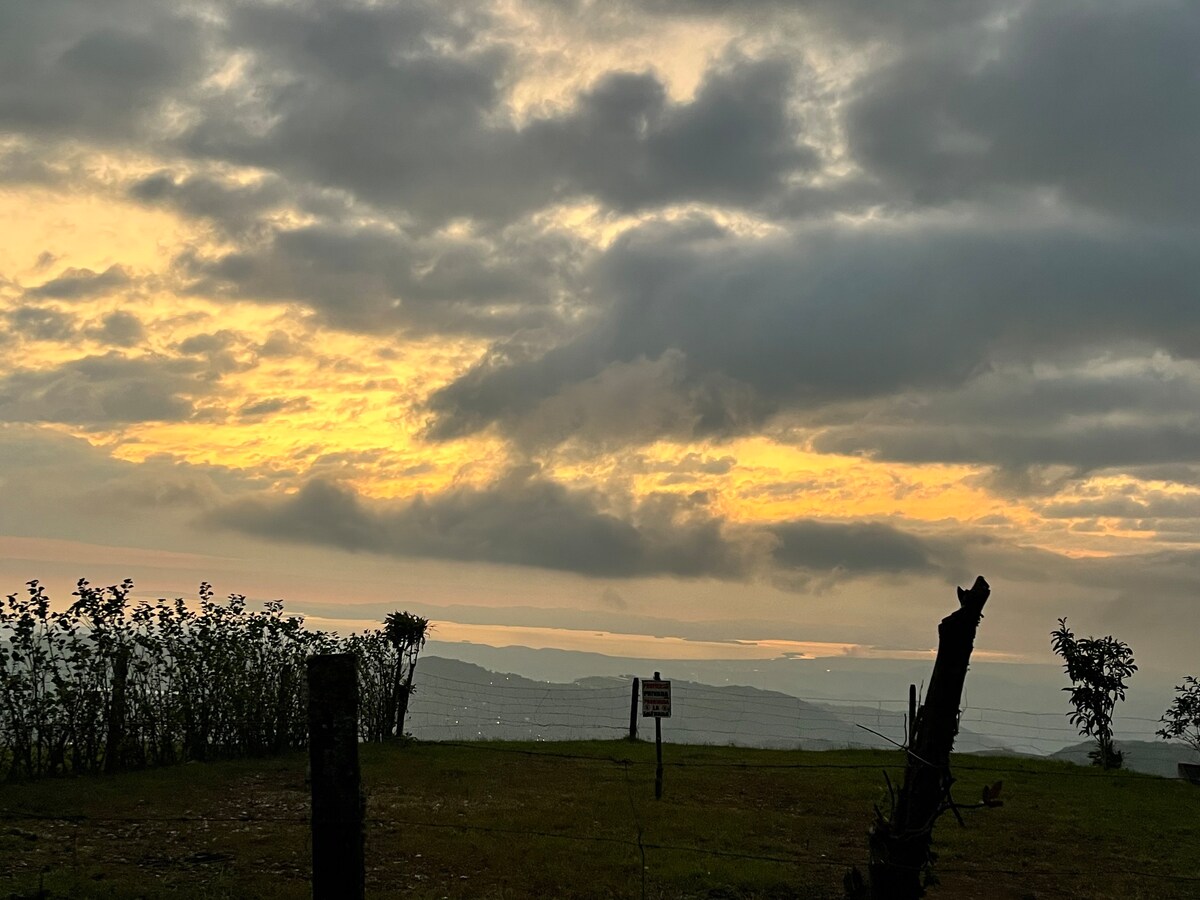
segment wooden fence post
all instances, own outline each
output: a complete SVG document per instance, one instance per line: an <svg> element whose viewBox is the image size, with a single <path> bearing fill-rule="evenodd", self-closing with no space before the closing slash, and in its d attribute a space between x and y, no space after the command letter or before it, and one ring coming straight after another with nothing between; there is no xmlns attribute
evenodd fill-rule
<svg viewBox="0 0 1200 900"><path fill-rule="evenodd" d="M632 684L629 725L629 732L628 739L631 741L637 741L638 706L640 679L634 676Z"/></svg>
<svg viewBox="0 0 1200 900"><path fill-rule="evenodd" d="M363 815L364 803L360 788L357 721L358 711L357 659L353 654L322 654L307 660L308 694L308 717L312 803L312 897L317 900L363 900L365 887Z"/></svg>
<svg viewBox="0 0 1200 900"><path fill-rule="evenodd" d="M663 788L663 771L661 717L656 715L655 720L656 756L655 799L660 800L662 796ZM661 681L661 673L656 671L654 674L655 681Z"/></svg>
<svg viewBox="0 0 1200 900"><path fill-rule="evenodd" d="M279 754L290 745L292 730L292 702L295 692L293 682L293 671L290 666L285 666L280 670L279 681L277 688L275 710L275 720L270 751L275 754Z"/></svg>
<svg viewBox="0 0 1200 900"><path fill-rule="evenodd" d="M857 868L846 874L847 896L879 900L915 900L925 895L923 881L929 867L933 825L942 812L954 807L949 792L954 780L949 770L949 758L958 730L961 696L977 630L991 588L981 575L970 590L957 589L960 608L943 619L938 627L939 645L926 696L909 725L906 766L903 786L893 800L891 815L886 818L877 810L877 820L868 835L868 881L865 885Z"/></svg>
<svg viewBox="0 0 1200 900"><path fill-rule="evenodd" d="M108 712L104 762L104 774L112 774L124 770L126 753L126 690L128 674L129 650L126 646L118 646L113 659L113 674L111 698Z"/></svg>

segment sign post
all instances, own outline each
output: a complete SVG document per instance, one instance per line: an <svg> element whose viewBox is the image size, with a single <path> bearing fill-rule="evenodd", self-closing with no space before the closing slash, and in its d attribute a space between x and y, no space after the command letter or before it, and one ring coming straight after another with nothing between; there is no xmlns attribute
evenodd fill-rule
<svg viewBox="0 0 1200 900"><path fill-rule="evenodd" d="M637 741L637 708L640 686L640 678L634 677L632 683L632 687L629 718L629 731L628 740L633 741Z"/></svg>
<svg viewBox="0 0 1200 900"><path fill-rule="evenodd" d="M641 685L643 708L642 717L653 717L655 721L656 757L655 799L661 799L663 784L662 743L661 720L671 716L671 681L661 679L661 672L654 672L654 680L644 680Z"/></svg>

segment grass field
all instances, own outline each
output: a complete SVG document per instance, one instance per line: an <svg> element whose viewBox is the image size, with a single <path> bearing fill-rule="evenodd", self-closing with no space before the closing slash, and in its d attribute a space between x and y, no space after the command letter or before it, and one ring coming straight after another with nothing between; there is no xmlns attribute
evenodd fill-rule
<svg viewBox="0 0 1200 900"><path fill-rule="evenodd" d="M794 752L666 745L665 797L653 800L654 746L619 742L553 744L417 744L361 748L366 799L368 896L497 900L501 898L839 898L845 866L863 861L872 804L885 800L881 768L889 767L898 782L900 754L864 751ZM52 780L0 787L0 896L103 897L305 897L309 895L308 802L303 754L274 759L190 765L114 777ZM935 832L941 884L930 891L934 898L1194 898L1200 896L1200 789L1179 781L1037 761L958 757L956 799L972 803L985 785L1003 778L1003 808L966 812L966 829L944 815Z"/></svg>

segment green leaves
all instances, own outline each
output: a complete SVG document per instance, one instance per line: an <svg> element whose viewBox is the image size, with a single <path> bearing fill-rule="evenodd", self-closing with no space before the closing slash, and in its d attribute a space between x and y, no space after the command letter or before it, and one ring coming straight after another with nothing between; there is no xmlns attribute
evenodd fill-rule
<svg viewBox="0 0 1200 900"><path fill-rule="evenodd" d="M1090 754L1095 764L1108 768L1120 768L1123 757L1113 746L1112 715L1116 701L1126 699L1126 681L1137 669L1131 649L1128 645L1111 637L1077 639L1064 618L1058 620L1059 628L1051 633L1052 650L1064 660L1064 670L1073 685L1062 689L1068 693L1075 711L1068 716L1070 722L1079 729L1079 734L1097 739L1097 749Z"/></svg>
<svg viewBox="0 0 1200 900"><path fill-rule="evenodd" d="M427 619L402 611L387 616L385 627L343 639L332 633L306 629L302 617L285 615L283 601L271 600L259 611L247 610L247 597L234 593L219 603L209 582L201 583L195 603L180 598L130 604L135 584L128 579L117 585L98 587L80 578L67 611L52 612L50 599L37 581L29 582L25 595L11 594L0 605L0 777L104 771L106 755L119 751L123 765L150 766L187 760L263 754L306 745L307 733L304 687L306 658L314 653L353 652L360 658L361 728L366 739L380 739L402 725L403 700L411 690L412 672L429 627ZM124 711L114 710L116 659L125 656ZM107 747L112 715L121 713L121 747Z"/></svg>
<svg viewBox="0 0 1200 900"><path fill-rule="evenodd" d="M1164 727L1155 732L1165 740L1181 739L1200 754L1200 680L1193 676L1185 676L1183 684L1175 687L1176 693L1170 706L1161 719Z"/></svg>

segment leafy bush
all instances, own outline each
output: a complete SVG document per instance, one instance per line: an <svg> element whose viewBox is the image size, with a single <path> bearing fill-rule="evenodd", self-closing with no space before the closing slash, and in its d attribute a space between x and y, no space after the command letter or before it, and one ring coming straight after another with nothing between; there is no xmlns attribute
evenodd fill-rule
<svg viewBox="0 0 1200 900"><path fill-rule="evenodd" d="M428 619L406 612L395 611L386 617L383 630L372 630L353 635L347 641L348 649L357 655L360 676L359 721L361 740L379 742L393 736L403 738L408 701L413 691L412 683L419 654L426 641L429 624Z"/></svg>
<svg viewBox="0 0 1200 900"><path fill-rule="evenodd" d="M70 773L100 772L194 760L267 754L307 745L305 659L316 653L353 652L358 656L362 718L372 737L386 733L376 711L378 696L391 703L388 722L395 723L397 688L410 691L416 652L376 629L344 640L331 633L306 629L300 616L285 616L282 601L268 602L261 611L248 611L244 595L232 594L223 602L215 601L211 585L201 583L198 603L191 605L180 599L130 604L133 582L100 588L80 579L69 609L55 613L42 584L32 580L24 594L10 594L0 606L0 777L21 778Z"/></svg>
<svg viewBox="0 0 1200 900"><path fill-rule="evenodd" d="M1060 618L1058 629L1051 633L1053 651L1064 659L1064 670L1074 685L1062 689L1069 692L1075 712L1069 715L1070 722L1078 727L1080 734L1093 737L1098 745L1089 755L1095 765L1108 769L1122 767L1124 755L1113 747L1112 715L1117 700L1124 700L1127 687L1125 682L1137 669L1130 647L1112 637L1077 639L1067 626L1067 618Z"/></svg>
<svg viewBox="0 0 1200 900"><path fill-rule="evenodd" d="M1193 676L1186 676L1182 685L1175 686L1176 694L1171 705L1161 718L1164 727L1155 732L1165 740L1181 739L1200 754L1200 680Z"/></svg>

